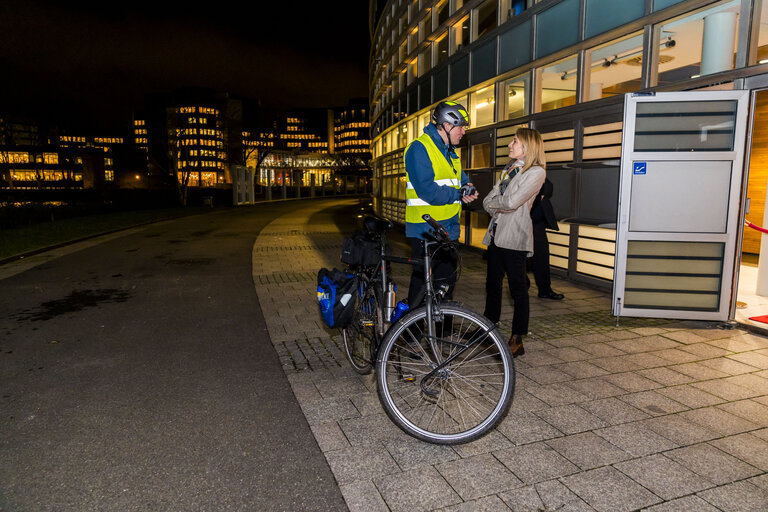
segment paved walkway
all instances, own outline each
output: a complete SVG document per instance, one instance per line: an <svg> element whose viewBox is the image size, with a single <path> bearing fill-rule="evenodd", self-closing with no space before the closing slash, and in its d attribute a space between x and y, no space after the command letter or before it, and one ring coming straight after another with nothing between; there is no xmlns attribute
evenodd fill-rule
<svg viewBox="0 0 768 512"><path fill-rule="evenodd" d="M740 330L721 330L711 323L622 318L619 327L610 313L610 295L572 283L556 281L553 287L567 296L561 303L531 297L531 335L526 338L526 354L516 360L517 387L511 412L495 431L478 441L453 447L430 445L403 434L385 415L377 400L374 377L354 374L343 354L343 343L337 330L324 328L317 311L315 289L318 268L339 266L339 247L349 225L338 227L333 207L319 212L319 206L350 205L350 201L299 202L295 211L263 229L253 248L253 278L272 340L294 392L343 493L350 511L482 510L549 511L613 511L646 509L654 511L768 510L768 339ZM484 306L484 263L478 253L463 252L463 271L455 298L478 311ZM512 308L509 302L504 305L502 331L509 333ZM407 286L406 268L394 274L403 287ZM405 244L395 244L395 253L406 254Z"/></svg>

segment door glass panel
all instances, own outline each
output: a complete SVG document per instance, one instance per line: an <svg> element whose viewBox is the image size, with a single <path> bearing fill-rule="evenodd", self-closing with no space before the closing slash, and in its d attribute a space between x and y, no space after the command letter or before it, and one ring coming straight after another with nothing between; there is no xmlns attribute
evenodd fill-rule
<svg viewBox="0 0 768 512"><path fill-rule="evenodd" d="M667 102L646 102L637 104L634 147L635 151L663 152L670 151L733 151L735 123L737 108L737 101L725 100L727 101Z"/></svg>

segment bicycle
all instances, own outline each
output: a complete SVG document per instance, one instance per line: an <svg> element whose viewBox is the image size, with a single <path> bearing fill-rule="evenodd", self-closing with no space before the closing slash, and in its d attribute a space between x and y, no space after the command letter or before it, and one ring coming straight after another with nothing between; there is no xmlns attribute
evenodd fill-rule
<svg viewBox="0 0 768 512"><path fill-rule="evenodd" d="M389 221L370 217L365 219L364 226L376 241L379 252L379 265L351 269L360 277L359 300L351 325L343 330L346 351L353 368L361 374L370 373L375 365L378 397L388 417L406 433L421 440L438 444L457 444L472 441L488 433L506 416L513 398L515 383L514 363L505 340L499 332L497 326L484 317L455 302L443 301L445 289L435 290L431 277L431 254L438 250L456 250L444 228L427 214L423 217L433 229L434 240L423 240L425 258L420 259L402 258L387 254L386 232L393 227ZM407 312L394 323L390 323L394 302L394 287L388 272L388 263L403 263L423 267L426 287L424 304Z"/></svg>

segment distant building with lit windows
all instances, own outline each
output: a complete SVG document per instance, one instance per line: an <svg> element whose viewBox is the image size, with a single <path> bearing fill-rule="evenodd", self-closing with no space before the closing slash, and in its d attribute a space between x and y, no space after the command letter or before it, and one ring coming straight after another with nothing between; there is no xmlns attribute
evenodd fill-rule
<svg viewBox="0 0 768 512"><path fill-rule="evenodd" d="M1 171L0 188L92 188L114 180L114 152L124 146L124 137L106 137L79 135L60 133L58 129L45 129L43 134L35 122L22 122L0 119L0 167Z"/></svg>
<svg viewBox="0 0 768 512"><path fill-rule="evenodd" d="M367 162L370 158L370 119L369 121L367 99L351 100L349 105L345 107L334 109L333 138L333 152L343 154L354 154L359 155Z"/></svg>

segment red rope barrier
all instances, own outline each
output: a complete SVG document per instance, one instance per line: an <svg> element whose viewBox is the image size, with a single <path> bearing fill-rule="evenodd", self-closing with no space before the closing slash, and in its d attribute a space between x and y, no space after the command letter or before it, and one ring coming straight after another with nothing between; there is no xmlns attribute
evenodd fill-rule
<svg viewBox="0 0 768 512"><path fill-rule="evenodd" d="M758 226L745 219L745 221L744 221L747 226L752 228L760 232L768 234L768 229Z"/></svg>

